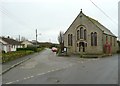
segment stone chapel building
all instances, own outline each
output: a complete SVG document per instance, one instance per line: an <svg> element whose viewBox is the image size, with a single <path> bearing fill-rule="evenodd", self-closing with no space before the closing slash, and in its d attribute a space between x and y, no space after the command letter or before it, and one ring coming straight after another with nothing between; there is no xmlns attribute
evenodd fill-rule
<svg viewBox="0 0 120 86"><path fill-rule="evenodd" d="M80 54L93 55L93 54L97 55L100 54L98 55L108 54L112 54L117 52L117 38L111 31L101 24L96 20L90 17L85 15L82 11L81 9L81 11L76 18L72 23L64 34L64 47L68 48L67 49L67 53L70 54Z"/></svg>

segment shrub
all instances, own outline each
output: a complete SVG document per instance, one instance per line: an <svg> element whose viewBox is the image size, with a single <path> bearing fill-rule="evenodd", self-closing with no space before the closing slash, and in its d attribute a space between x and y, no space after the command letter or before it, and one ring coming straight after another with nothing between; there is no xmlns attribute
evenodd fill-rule
<svg viewBox="0 0 120 86"><path fill-rule="evenodd" d="M36 52L37 52L37 48L35 47L28 47L26 48L17 48L17 51L23 51L30 50Z"/></svg>
<svg viewBox="0 0 120 86"><path fill-rule="evenodd" d="M10 52L2 54L2 63L6 62L19 58L23 56L28 55L34 52L35 51L31 51L30 50L26 51L22 51Z"/></svg>
<svg viewBox="0 0 120 86"><path fill-rule="evenodd" d="M2 53L5 53L4 49L3 51L2 49Z"/></svg>

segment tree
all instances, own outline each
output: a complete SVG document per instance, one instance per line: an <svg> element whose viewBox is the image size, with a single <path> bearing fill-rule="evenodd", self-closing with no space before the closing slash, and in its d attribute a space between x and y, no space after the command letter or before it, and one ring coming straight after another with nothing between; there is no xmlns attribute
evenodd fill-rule
<svg viewBox="0 0 120 86"><path fill-rule="evenodd" d="M60 45L60 51L62 52L64 48L64 32L62 31L60 31L58 37L58 41Z"/></svg>

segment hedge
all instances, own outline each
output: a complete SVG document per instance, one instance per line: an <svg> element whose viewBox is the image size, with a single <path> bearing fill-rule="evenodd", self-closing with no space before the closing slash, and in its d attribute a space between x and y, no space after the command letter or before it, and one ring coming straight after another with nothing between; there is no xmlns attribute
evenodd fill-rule
<svg viewBox="0 0 120 86"><path fill-rule="evenodd" d="M37 48L35 47L28 47L26 48L17 48L17 51L23 51L30 50L36 52L37 52Z"/></svg>
<svg viewBox="0 0 120 86"><path fill-rule="evenodd" d="M32 54L34 51L29 51L31 50L27 51L17 51L13 52L5 53L2 54L2 63L4 63L18 58L22 57L26 55Z"/></svg>

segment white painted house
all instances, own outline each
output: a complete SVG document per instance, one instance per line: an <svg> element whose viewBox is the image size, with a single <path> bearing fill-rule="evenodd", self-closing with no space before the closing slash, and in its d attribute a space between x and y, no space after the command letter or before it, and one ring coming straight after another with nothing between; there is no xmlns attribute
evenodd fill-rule
<svg viewBox="0 0 120 86"><path fill-rule="evenodd" d="M33 46L33 43L27 40L23 41L21 43L23 46L25 48L29 46Z"/></svg>
<svg viewBox="0 0 120 86"><path fill-rule="evenodd" d="M1 45L0 51L5 51L7 54L7 52L16 51L18 47L19 48L22 48L24 46L17 41L13 39L8 37L9 38L1 37L0 38L0 47Z"/></svg>

